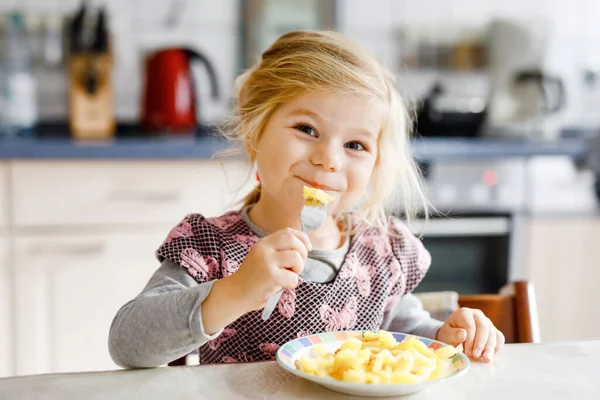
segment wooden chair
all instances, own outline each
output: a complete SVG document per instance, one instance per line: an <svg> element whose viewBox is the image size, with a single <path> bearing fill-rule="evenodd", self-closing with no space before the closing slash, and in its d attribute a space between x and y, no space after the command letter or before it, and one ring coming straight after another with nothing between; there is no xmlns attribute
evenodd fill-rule
<svg viewBox="0 0 600 400"><path fill-rule="evenodd" d="M461 307L480 309L506 337L506 343L538 343L540 340L540 332L536 300L534 287L532 283L525 281L517 281L508 284L497 294L489 294L463 295L459 296L458 302Z"/></svg>

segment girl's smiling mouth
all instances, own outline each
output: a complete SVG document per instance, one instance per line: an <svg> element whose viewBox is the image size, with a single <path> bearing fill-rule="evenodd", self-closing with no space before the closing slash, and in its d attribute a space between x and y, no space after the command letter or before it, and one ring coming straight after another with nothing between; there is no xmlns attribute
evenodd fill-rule
<svg viewBox="0 0 600 400"><path fill-rule="evenodd" d="M339 191L328 186L312 181L307 180L297 176L298 180L299 179L309 186L310 186L314 188L320 189L327 192L337 192Z"/></svg>

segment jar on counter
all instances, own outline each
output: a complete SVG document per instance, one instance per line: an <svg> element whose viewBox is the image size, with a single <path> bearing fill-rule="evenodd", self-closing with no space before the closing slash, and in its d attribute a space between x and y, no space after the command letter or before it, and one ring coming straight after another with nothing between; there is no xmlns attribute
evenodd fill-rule
<svg viewBox="0 0 600 400"><path fill-rule="evenodd" d="M7 136L27 135L32 133L38 121L37 84L32 70L29 43L23 15L17 11L9 14L4 24L4 42L1 63L3 72L0 78L0 102L2 111L0 117L0 135Z"/></svg>

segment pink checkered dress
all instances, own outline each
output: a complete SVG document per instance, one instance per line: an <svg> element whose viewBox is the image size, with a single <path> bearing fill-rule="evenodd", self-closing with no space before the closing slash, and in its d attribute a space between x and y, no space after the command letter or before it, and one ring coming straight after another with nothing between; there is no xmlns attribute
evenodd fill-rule
<svg viewBox="0 0 600 400"><path fill-rule="evenodd" d="M261 319L261 310L249 312L225 328L222 334L199 349L200 364L272 360L278 347L291 339L314 333L344 330L378 330L381 324L384 312L393 307L400 297L412 291L423 278L430 264L430 256L421 243L397 218L391 218L390 224L397 237L388 236L380 228L372 228L354 235L351 239L348 253L335 279L328 283L309 282L302 280L296 288L284 291L277 308L266 322ZM222 278L235 273L253 245L258 239L237 212L230 212L220 217L207 219L198 214L189 215L173 229L157 251L158 260L169 259L179 264L199 283Z"/></svg>

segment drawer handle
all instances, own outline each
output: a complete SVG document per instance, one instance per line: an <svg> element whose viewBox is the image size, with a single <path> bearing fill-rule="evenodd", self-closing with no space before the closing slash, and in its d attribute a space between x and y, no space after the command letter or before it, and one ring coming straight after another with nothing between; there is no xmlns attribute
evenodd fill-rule
<svg viewBox="0 0 600 400"><path fill-rule="evenodd" d="M173 203L181 200L181 195L179 191L162 192L154 191L133 191L115 190L108 195L107 199L111 202L131 202L154 203Z"/></svg>
<svg viewBox="0 0 600 400"><path fill-rule="evenodd" d="M98 243L78 244L67 243L45 244L39 244L31 246L29 250L29 254L34 255L75 255L80 256L84 255L88 256L93 255L99 255L105 253L106 249L104 242L96 242Z"/></svg>

